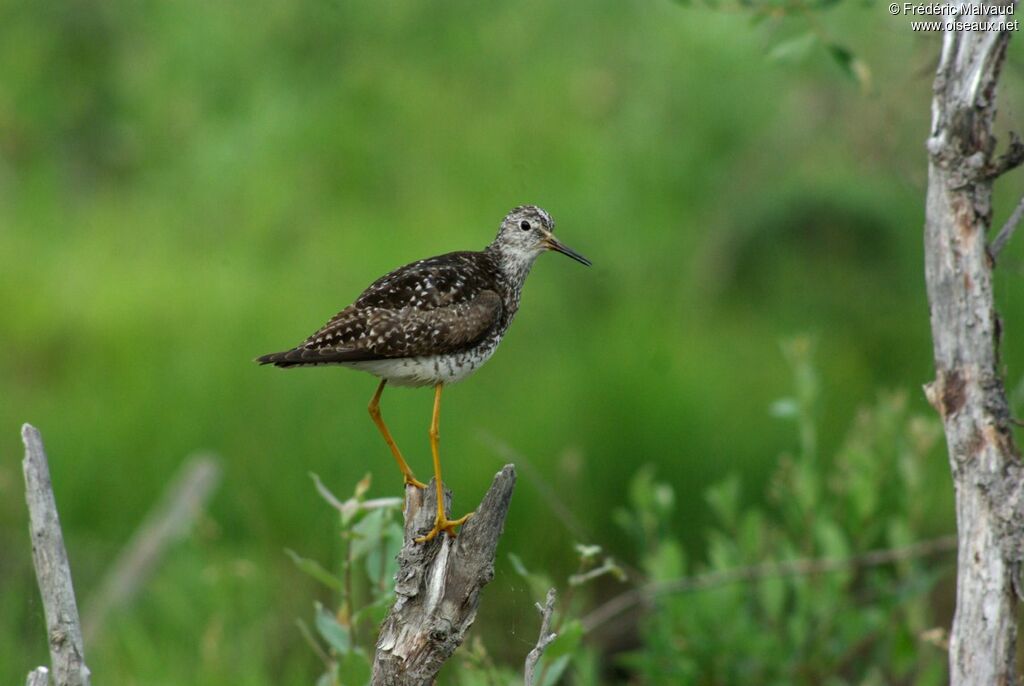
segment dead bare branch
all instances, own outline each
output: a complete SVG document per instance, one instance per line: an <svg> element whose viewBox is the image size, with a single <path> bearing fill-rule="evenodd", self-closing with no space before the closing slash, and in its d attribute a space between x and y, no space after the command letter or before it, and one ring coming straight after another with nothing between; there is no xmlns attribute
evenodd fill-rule
<svg viewBox="0 0 1024 686"><path fill-rule="evenodd" d="M1021 165L1024 161L1024 143L1016 132L1010 132L1010 141L1006 151L995 160L988 168L986 176L988 180L994 180Z"/></svg>
<svg viewBox="0 0 1024 686"><path fill-rule="evenodd" d="M25 423L22 428L22 437L25 448L23 467L29 516L34 566L45 612L53 678L56 686L90 686L90 673L85 663L82 633L69 565L51 482L50 473L40 433L35 427Z"/></svg>
<svg viewBox="0 0 1024 686"><path fill-rule="evenodd" d="M198 455L188 460L166 488L163 495L134 533L105 576L94 596L87 603L84 613L84 636L90 642L101 633L107 615L113 610L128 603L151 576L160 561L172 545L186 534L199 516L220 480L221 470L219 459L211 455Z"/></svg>
<svg viewBox="0 0 1024 686"><path fill-rule="evenodd" d="M535 678L536 667L545 650L556 637L557 633L550 631L550 625L554 610L556 595L555 588L550 588L547 593L545 605L535 604L541 615L541 626L537 643L527 656L524 667L524 686L533 686Z"/></svg>
<svg viewBox="0 0 1024 686"><path fill-rule="evenodd" d="M1003 249L1009 241L1024 215L1024 197L1022 197L1018 204L1002 227L990 246L989 251L993 259L996 260Z"/></svg>
<svg viewBox="0 0 1024 686"><path fill-rule="evenodd" d="M376 646L371 683L375 686L425 686L432 683L440 668L462 642L476 615L481 588L493 578L493 567L498 541L502 533L516 479L514 466L506 465L496 476L474 516L464 525L455 539L443 534L427 543L417 543L413 540L432 529L436 508L436 493L432 482L425 490L407 485L405 512L405 543L398 556L399 569L396 575L396 600L382 626ZM445 510L450 507L451 494L445 490Z"/></svg>
<svg viewBox="0 0 1024 686"><path fill-rule="evenodd" d="M925 277L930 312L935 378L925 391L943 421L956 502L958 542L956 606L950 638L949 664L951 686L1017 684L1017 586L1024 553L1024 468L1014 438L999 352L1001 325L995 306L992 255L985 240L991 228L992 180L1022 162L1024 144L1015 138L1006 154L992 164L997 89L1012 32L997 20L978 32L966 22L962 28L946 30L933 84L932 119L927 146L929 158L925 219ZM997 11L1002 19L1015 12L1017 1L998 7L985 0L948 4L964 14Z"/></svg>

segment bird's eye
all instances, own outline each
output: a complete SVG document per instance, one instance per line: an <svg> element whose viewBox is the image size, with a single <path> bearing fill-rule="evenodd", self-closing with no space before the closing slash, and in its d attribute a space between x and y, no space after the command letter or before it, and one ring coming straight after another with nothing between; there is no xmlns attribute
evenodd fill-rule
<svg viewBox="0 0 1024 686"><path fill-rule="evenodd" d="M520 228L525 231L527 231L531 229L531 225L529 221L523 220L520 224Z"/></svg>

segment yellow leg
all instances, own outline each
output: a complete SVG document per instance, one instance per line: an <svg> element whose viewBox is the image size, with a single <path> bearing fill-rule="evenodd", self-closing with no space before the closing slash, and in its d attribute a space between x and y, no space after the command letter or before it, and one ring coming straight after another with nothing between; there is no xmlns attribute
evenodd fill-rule
<svg viewBox="0 0 1024 686"><path fill-rule="evenodd" d="M405 484L410 484L420 488L425 488L426 484L416 479L401 453L382 418L379 406L382 393L386 383L386 379L382 379L368 407L370 415L390 449L404 477Z"/></svg>
<svg viewBox="0 0 1024 686"><path fill-rule="evenodd" d="M431 426L429 432L434 467L437 502L437 512L435 518L434 526L430 532L424 536L416 539L417 544L429 541L436 537L441 531L446 531L450 536L455 537L455 528L469 519L473 513L468 514L456 520L448 520L444 510L444 495L439 454L439 423L440 403L443 384L439 383L435 385L435 395Z"/></svg>

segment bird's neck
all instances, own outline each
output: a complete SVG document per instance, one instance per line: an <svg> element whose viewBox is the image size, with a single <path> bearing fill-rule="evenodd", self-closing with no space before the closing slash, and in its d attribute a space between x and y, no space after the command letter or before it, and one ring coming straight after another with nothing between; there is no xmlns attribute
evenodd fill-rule
<svg viewBox="0 0 1024 686"><path fill-rule="evenodd" d="M506 246L493 243L484 250L491 254L500 273L504 276L507 283L513 290L518 292L523 286L538 255L526 253L510 249Z"/></svg>

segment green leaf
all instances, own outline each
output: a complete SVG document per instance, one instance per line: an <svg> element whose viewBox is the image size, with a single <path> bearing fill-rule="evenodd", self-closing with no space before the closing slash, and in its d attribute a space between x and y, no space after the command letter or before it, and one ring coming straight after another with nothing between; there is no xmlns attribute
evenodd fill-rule
<svg viewBox="0 0 1024 686"><path fill-rule="evenodd" d="M764 514L757 509L745 512L737 529L737 544L738 548L745 558L752 559L757 558L764 548L771 545L771 538L766 530Z"/></svg>
<svg viewBox="0 0 1024 686"><path fill-rule="evenodd" d="M388 521L384 526L376 546L371 549L366 557L366 568L369 578L380 581L392 579L397 571L397 556L404 541L404 533L401 527L395 522Z"/></svg>
<svg viewBox="0 0 1024 686"><path fill-rule="evenodd" d="M554 686L558 681L568 666L572 658L572 655L563 655L552 660L544 660L542 664L547 665L543 672L544 678L542 682L542 686Z"/></svg>
<svg viewBox="0 0 1024 686"><path fill-rule="evenodd" d="M558 635L548 647L544 654L545 658L555 658L564 655L569 655L574 654L582 641L583 633L583 627L581 622L576 619L565 622L565 623Z"/></svg>
<svg viewBox="0 0 1024 686"><path fill-rule="evenodd" d="M553 585L547 576L533 573L527 570L520 557L513 553L509 553L508 557L516 573L525 579L529 586L531 593L534 597L541 598L545 597L547 590Z"/></svg>
<svg viewBox="0 0 1024 686"><path fill-rule="evenodd" d="M739 565L739 561L737 555L736 547L732 539L717 531L709 533L708 538L707 552L709 565L712 571L724 571Z"/></svg>
<svg viewBox="0 0 1024 686"><path fill-rule="evenodd" d="M316 682L316 686L337 686L338 682L337 667L335 664L331 669L320 676Z"/></svg>
<svg viewBox="0 0 1024 686"><path fill-rule="evenodd" d="M316 610L315 617L315 624L318 632L324 639L337 653L343 655L352 649L350 630L340 624L334 614L325 609L318 601L315 605Z"/></svg>
<svg viewBox="0 0 1024 686"><path fill-rule="evenodd" d="M732 529L736 526L739 513L741 484L738 476L734 474L732 476L707 489L705 498L712 510L727 528Z"/></svg>
<svg viewBox="0 0 1024 686"><path fill-rule="evenodd" d="M847 48L838 44L833 43L827 45L826 48L833 60L840 68L844 74L856 82L864 88L870 87L871 76L870 69L864 61L859 58Z"/></svg>
<svg viewBox="0 0 1024 686"><path fill-rule="evenodd" d="M285 549L285 554L288 555L299 569L330 588L336 590L340 590L342 585L340 579L326 570L317 562L299 555L291 549Z"/></svg>
<svg viewBox="0 0 1024 686"><path fill-rule="evenodd" d="M519 556L514 553L508 553L508 558L515 572L524 578L528 578L532 575L527 569Z"/></svg>
<svg viewBox="0 0 1024 686"><path fill-rule="evenodd" d="M837 558L847 557L850 552L847 536L836 522L826 519L818 519L815 527L818 540L826 557Z"/></svg>
<svg viewBox="0 0 1024 686"><path fill-rule="evenodd" d="M571 620L565 624L557 636L548 647L544 654L542 664L546 664L542 686L554 686L567 668L580 646L583 635L583 628L580 620Z"/></svg>
<svg viewBox="0 0 1024 686"><path fill-rule="evenodd" d="M629 487L629 499L635 511L634 517L638 518L646 533L653 533L650 529L660 522L666 521L674 506L675 496L674 491L669 484L655 481L655 469L653 465L647 464L640 468L631 481ZM633 520L627 525L631 530L635 530L637 522Z"/></svg>
<svg viewBox="0 0 1024 686"><path fill-rule="evenodd" d="M353 536L351 540L351 557L353 561L360 559L372 550L380 546L386 511L382 509L377 509L370 512L352 527Z"/></svg>
<svg viewBox="0 0 1024 686"><path fill-rule="evenodd" d="M629 499L634 508L641 513L651 511L653 507L654 473L654 467L650 464L644 464L637 472L632 479L629 486Z"/></svg>
<svg viewBox="0 0 1024 686"><path fill-rule="evenodd" d="M756 592L762 608L766 616L772 621L776 621L782 616L782 612L785 606L786 592L786 587L785 582L782 578L776 577L769 577L758 582Z"/></svg>
<svg viewBox="0 0 1024 686"><path fill-rule="evenodd" d="M839 67L851 78L855 78L852 68L852 64L855 58L852 52L843 46L834 43L826 46L827 51Z"/></svg>
<svg viewBox="0 0 1024 686"><path fill-rule="evenodd" d="M394 596L393 592L389 591L382 594L371 603L362 607L352 615L352 622L354 625L366 619L372 624L379 625L384 619L390 606L394 600Z"/></svg>
<svg viewBox="0 0 1024 686"><path fill-rule="evenodd" d="M784 63L792 63L797 62L807 57L811 51L819 42L818 36L812 32L808 32L796 37L782 42L778 44L769 51L768 55L768 59L774 61Z"/></svg>
<svg viewBox="0 0 1024 686"><path fill-rule="evenodd" d="M816 510L819 501L820 489L819 476L811 464L805 460L795 464L790 477L790 488L793 499L800 512L812 512Z"/></svg>
<svg viewBox="0 0 1024 686"><path fill-rule="evenodd" d="M647 555L643 561L644 570L652 581L665 581L681 577L684 572L684 555L682 547L677 540L665 539L660 542L651 554Z"/></svg>
<svg viewBox="0 0 1024 686"><path fill-rule="evenodd" d="M342 656L338 663L338 672L340 679L340 683L344 686L364 686L369 683L371 676L371 666L368 658L361 650L355 649Z"/></svg>
<svg viewBox="0 0 1024 686"><path fill-rule="evenodd" d="M886 526L887 544L894 548L904 547L910 545L914 540L914 535L905 519L891 519Z"/></svg>

